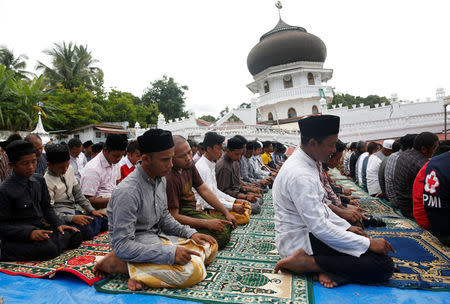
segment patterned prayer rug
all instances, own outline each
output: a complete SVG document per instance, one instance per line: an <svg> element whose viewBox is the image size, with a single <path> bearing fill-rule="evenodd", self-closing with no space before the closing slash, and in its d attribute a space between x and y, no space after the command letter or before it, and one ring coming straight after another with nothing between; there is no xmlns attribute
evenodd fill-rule
<svg viewBox="0 0 450 304"><path fill-rule="evenodd" d="M104 256L110 252L111 248L108 233L106 232L97 236L94 240L82 243L77 249L66 251L59 256L51 260L39 262L29 261L31 262L0 262L0 272L12 275L21 275L29 277L40 278L46 277L50 278L54 276L56 272L61 271L69 272L74 274L91 286L95 282L99 281L101 278L97 277L92 273L92 269L97 259Z"/></svg>
<svg viewBox="0 0 450 304"><path fill-rule="evenodd" d="M258 218L254 218L251 214L251 219L249 223L245 225L239 225L234 231L233 229L232 235L234 234L253 235L262 235L275 236L275 225L273 221L274 220L268 220L264 219L258 220Z"/></svg>
<svg viewBox="0 0 450 304"><path fill-rule="evenodd" d="M396 251L396 253L390 253L399 271L394 273L387 285L392 287L423 289L438 290L450 290L450 247L443 246L436 238L427 231L423 230L419 231L378 229L376 230L368 230L370 237L382 237L391 243Z"/></svg>
<svg viewBox="0 0 450 304"><path fill-rule="evenodd" d="M359 203L362 209L366 210L367 211L363 213L365 214L370 214L374 216L396 217L398 218L402 217L396 213L391 207L384 203L380 200L376 198L361 198L357 200Z"/></svg>
<svg viewBox="0 0 450 304"><path fill-rule="evenodd" d="M230 241L225 248L218 253L217 257L222 258L239 260L272 262L275 263L280 259L276 246L274 236L248 235L236 234L232 234Z"/></svg>
<svg viewBox="0 0 450 304"><path fill-rule="evenodd" d="M271 273L274 267L274 263L230 260L228 259L217 258L207 269L207 277L201 282L191 288L185 289L158 289L146 288L140 291L132 292L127 288L127 276L114 276L95 284L96 290L107 293L134 293L167 296L179 299L213 303L296 303L300 304L309 303L314 303L312 282L304 277L281 273L277 274Z"/></svg>

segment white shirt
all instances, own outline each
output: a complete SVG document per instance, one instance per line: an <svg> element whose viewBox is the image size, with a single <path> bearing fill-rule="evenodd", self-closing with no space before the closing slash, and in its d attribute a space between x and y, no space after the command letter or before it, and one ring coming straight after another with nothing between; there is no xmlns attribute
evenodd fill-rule
<svg viewBox="0 0 450 304"><path fill-rule="evenodd" d="M373 195L378 193L381 192L381 188L379 184L378 175L379 170L382 160L386 157L380 152L382 151L380 151L376 153L369 156L369 157L366 174L367 184L368 191L370 195Z"/></svg>
<svg viewBox="0 0 450 304"><path fill-rule="evenodd" d="M217 188L217 184L215 170L216 163L209 160L203 155L197 162L195 165L204 183L215 195L224 206L226 209L232 210L235 200L236 199L221 191ZM196 192L195 193L197 202L201 205L202 209L215 209L210 205Z"/></svg>
<svg viewBox="0 0 450 304"><path fill-rule="evenodd" d="M71 156L70 157L70 164L74 170L74 174L78 182L79 183L81 179L81 172L83 169L86 163L86 159L84 155L84 153L81 153L75 158Z"/></svg>
<svg viewBox="0 0 450 304"><path fill-rule="evenodd" d="M351 155L352 155L354 151L348 150L350 151L347 151L344 157L343 166L344 164L344 173L349 174L350 172L350 161Z"/></svg>
<svg viewBox="0 0 450 304"><path fill-rule="evenodd" d="M338 216L323 202L325 193L321 184L316 162L306 154L303 150L299 149L294 152L283 165L274 183L272 191L275 214L276 245L281 258L292 255L298 249L303 249L311 256L313 253L308 233L313 233L318 239L337 251L357 257L366 252L370 244L370 239L346 230L352 225Z"/></svg>
<svg viewBox="0 0 450 304"><path fill-rule="evenodd" d="M369 156L369 154L368 152L364 152L364 153L360 155L357 161L356 166L356 170L357 180L359 185L363 185L362 176L362 172L363 162L365 158Z"/></svg>

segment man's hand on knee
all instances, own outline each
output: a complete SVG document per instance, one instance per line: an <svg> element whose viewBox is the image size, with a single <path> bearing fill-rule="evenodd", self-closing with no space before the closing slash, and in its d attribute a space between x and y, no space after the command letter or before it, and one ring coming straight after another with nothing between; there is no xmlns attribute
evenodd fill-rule
<svg viewBox="0 0 450 304"><path fill-rule="evenodd" d="M183 265L187 264L191 259L191 255L195 255L200 256L200 254L196 251L189 249L188 249L184 247L178 246L176 250L175 255L174 264Z"/></svg>
<svg viewBox="0 0 450 304"><path fill-rule="evenodd" d="M207 242L211 244L212 245L216 244L217 242L215 238L209 235L204 234L200 233L196 233L192 235L191 238L195 243L202 245L204 245L204 242Z"/></svg>

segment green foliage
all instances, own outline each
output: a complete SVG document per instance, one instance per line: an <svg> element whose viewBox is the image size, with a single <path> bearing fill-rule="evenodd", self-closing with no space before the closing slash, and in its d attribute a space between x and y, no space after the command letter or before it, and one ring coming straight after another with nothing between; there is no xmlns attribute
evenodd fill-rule
<svg viewBox="0 0 450 304"><path fill-rule="evenodd" d="M251 103L247 103L243 102L239 107L240 108L251 108Z"/></svg>
<svg viewBox="0 0 450 304"><path fill-rule="evenodd" d="M62 44L55 43L53 49L45 50L44 53L51 57L51 66L48 66L43 63L38 61L37 69L42 70L48 84L51 89L56 89L58 82L65 88L71 90L77 87L84 86L90 90L95 90L96 87L101 87L103 84L103 73L101 69L92 65L98 62L98 61L94 59L86 46L79 46L71 42L67 43L62 41Z"/></svg>
<svg viewBox="0 0 450 304"><path fill-rule="evenodd" d="M218 119L211 115L205 115L198 118L208 122L216 122L217 120Z"/></svg>
<svg viewBox="0 0 450 304"><path fill-rule="evenodd" d="M7 71L8 70L12 71L15 73L15 77L20 78L28 78L26 77L31 75L33 74L25 70L26 68L26 64L25 60L29 59L26 55L22 54L16 57L13 52L13 51L9 49L5 46L1 46L0 49L0 64L4 65Z"/></svg>
<svg viewBox="0 0 450 304"><path fill-rule="evenodd" d="M185 103L185 93L188 89L187 86L176 83L173 78L164 74L163 78L152 82L150 86L143 95L141 99L143 105L148 106L152 104L157 104L159 110L165 117L166 121L175 119L176 118L187 117L188 113L184 111Z"/></svg>
<svg viewBox="0 0 450 304"><path fill-rule="evenodd" d="M225 109L222 110L219 115L220 115L220 118L226 115L229 111L229 107L227 106L226 105Z"/></svg>
<svg viewBox="0 0 450 304"><path fill-rule="evenodd" d="M332 108L332 105L337 105L341 104L351 109L355 107L360 107L361 102L366 106L373 108L379 104L384 103L388 106L390 104L389 100L385 97L381 97L377 95L370 95L364 98L360 96L355 96L348 94L335 94L332 103L328 105L328 109Z"/></svg>

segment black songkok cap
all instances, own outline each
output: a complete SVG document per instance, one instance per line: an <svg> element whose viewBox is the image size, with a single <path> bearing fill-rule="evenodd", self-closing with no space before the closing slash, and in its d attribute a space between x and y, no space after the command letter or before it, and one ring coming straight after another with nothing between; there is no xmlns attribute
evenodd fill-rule
<svg viewBox="0 0 450 304"><path fill-rule="evenodd" d="M302 119L298 121L299 126L301 135L310 138L316 138L325 137L339 133L339 129L340 117L333 115L317 115L313 116L310 116L306 118Z"/></svg>
<svg viewBox="0 0 450 304"><path fill-rule="evenodd" d="M140 148L141 153L145 153L158 152L170 149L175 146L174 145L172 134L170 131L159 129L150 129L142 135L137 138Z"/></svg>
<svg viewBox="0 0 450 304"><path fill-rule="evenodd" d="M105 142L106 148L110 151L125 151L127 147L128 143L128 141L125 135L119 134L109 134L106 139L106 144Z"/></svg>
<svg viewBox="0 0 450 304"><path fill-rule="evenodd" d="M243 142L239 139L235 137L231 138L227 141L227 148L230 150L242 149L244 146L244 142Z"/></svg>
<svg viewBox="0 0 450 304"><path fill-rule="evenodd" d="M59 144L53 144L49 146L48 146L46 150L47 162L55 164L65 162L69 160L70 160L70 156L69 151L67 146Z"/></svg>

